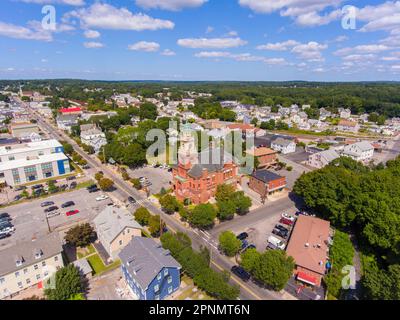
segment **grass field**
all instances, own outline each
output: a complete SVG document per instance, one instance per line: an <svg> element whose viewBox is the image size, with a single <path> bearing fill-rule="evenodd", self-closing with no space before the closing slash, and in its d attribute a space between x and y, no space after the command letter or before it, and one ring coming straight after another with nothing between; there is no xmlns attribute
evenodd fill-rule
<svg viewBox="0 0 400 320"><path fill-rule="evenodd" d="M106 267L98 254L94 254L87 258L88 261L92 268L94 272L94 275L100 275L106 272L114 269L120 266L120 260L118 260L107 266Z"/></svg>

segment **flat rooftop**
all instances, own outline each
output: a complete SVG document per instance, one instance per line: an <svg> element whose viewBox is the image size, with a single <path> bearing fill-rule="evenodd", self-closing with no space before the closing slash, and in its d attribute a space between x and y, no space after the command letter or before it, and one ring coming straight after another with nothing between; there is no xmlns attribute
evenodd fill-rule
<svg viewBox="0 0 400 320"><path fill-rule="evenodd" d="M59 147L63 147L62 146L58 141L53 139L54 140L47 140L35 142L25 143L18 143L10 145L0 147L0 156L3 155L10 155L20 153L31 152L36 150L40 150Z"/></svg>

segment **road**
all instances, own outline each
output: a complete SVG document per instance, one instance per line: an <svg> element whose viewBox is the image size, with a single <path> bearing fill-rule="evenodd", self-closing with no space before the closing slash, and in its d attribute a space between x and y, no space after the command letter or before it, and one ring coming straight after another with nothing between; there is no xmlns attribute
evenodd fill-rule
<svg viewBox="0 0 400 320"><path fill-rule="evenodd" d="M209 248L211 257L211 263L213 268L220 271L226 270L230 270L234 264L226 257L220 254L216 247L214 242L209 234L186 228L173 218L165 213L150 202L141 194L106 165L101 163L98 159L90 156L83 151L76 142L63 132L60 131L51 124L42 119L36 114L34 110L29 110L34 114L39 126L49 132L52 137L58 140L63 140L71 144L76 152L82 156L88 163L91 167L103 171L105 176L113 180L115 185L119 189L113 193L118 196L123 201L130 196L134 197L140 204L154 214L162 216L169 229L175 232L179 231L185 233L191 238L194 249L198 249L203 246ZM232 274L230 282L240 286L241 290L240 299L245 300L281 300L279 293L262 288L251 282L245 283Z"/></svg>

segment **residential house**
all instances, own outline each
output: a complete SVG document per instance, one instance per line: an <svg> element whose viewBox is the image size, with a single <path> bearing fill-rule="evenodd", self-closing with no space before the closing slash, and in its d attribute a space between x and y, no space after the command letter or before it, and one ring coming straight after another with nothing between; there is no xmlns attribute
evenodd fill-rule
<svg viewBox="0 0 400 320"><path fill-rule="evenodd" d="M359 142L349 145L345 146L342 152L342 155L345 156L349 157L357 161L362 161L366 162L371 160L374 154L374 146L370 143L366 141L361 141L363 142Z"/></svg>
<svg viewBox="0 0 400 320"><path fill-rule="evenodd" d="M286 187L286 177L281 176L273 172L266 170L256 170L250 177L249 184L249 188L258 193L261 197L263 202L268 196L281 191Z"/></svg>
<svg viewBox="0 0 400 320"><path fill-rule="evenodd" d="M349 119L351 116L351 110L349 109L339 108L338 110L340 118L345 119Z"/></svg>
<svg viewBox="0 0 400 320"><path fill-rule="evenodd" d="M125 280L132 294L139 300L163 300L178 290L180 286L180 277L181 265L173 258L168 250L164 250L161 244L152 239L151 238L135 238L118 254L121 261L121 269Z"/></svg>
<svg viewBox="0 0 400 320"><path fill-rule="evenodd" d="M331 243L331 239L330 222L309 216L300 215L296 222L286 250L287 255L293 257L295 264L294 274L297 280L308 285L319 287L326 272L326 267L329 257L329 243Z"/></svg>
<svg viewBox="0 0 400 320"><path fill-rule="evenodd" d="M338 122L337 129L338 131L347 132L356 133L359 131L360 127L359 123L353 121L342 119Z"/></svg>
<svg viewBox="0 0 400 320"><path fill-rule="evenodd" d="M296 143L293 141L285 138L279 137L271 142L271 148L275 150L276 151L283 153L281 154L285 154L294 153L296 150Z"/></svg>
<svg viewBox="0 0 400 320"><path fill-rule="evenodd" d="M259 164L258 168L268 168L274 166L277 162L277 151L271 149L266 147L257 147L259 148L254 148L250 150L246 151L246 153L258 159Z"/></svg>
<svg viewBox="0 0 400 320"><path fill-rule="evenodd" d="M98 239L111 259L113 260L117 258L120 251L135 237L141 237L142 228L134 219L131 213L124 209L111 206L107 206L94 220L95 230L96 230Z"/></svg>
<svg viewBox="0 0 400 320"><path fill-rule="evenodd" d="M57 127L62 130L64 130L70 132L72 127L78 124L79 115L77 114L59 114L56 119Z"/></svg>
<svg viewBox="0 0 400 320"><path fill-rule="evenodd" d="M101 147L107 144L107 140L105 134L94 124L86 124L80 126L81 133L80 136L82 143L93 147L96 153L100 152Z"/></svg>
<svg viewBox="0 0 400 320"><path fill-rule="evenodd" d="M11 246L0 251L0 299L14 296L22 291L35 286L39 288L43 288L43 280L48 279L58 270L64 266L62 255L63 250L58 231L37 239L29 241L21 241Z"/></svg>
<svg viewBox="0 0 400 320"><path fill-rule="evenodd" d="M340 157L340 156L335 150L329 149L331 150L327 150L311 154L307 163L310 166L315 168L320 169L324 167L333 161Z"/></svg>

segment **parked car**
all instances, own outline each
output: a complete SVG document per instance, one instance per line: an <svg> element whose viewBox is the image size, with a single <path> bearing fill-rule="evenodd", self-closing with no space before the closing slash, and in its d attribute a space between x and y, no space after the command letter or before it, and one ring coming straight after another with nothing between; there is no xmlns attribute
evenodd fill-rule
<svg viewBox="0 0 400 320"><path fill-rule="evenodd" d="M58 211L54 211L52 212L48 212L46 215L47 218L53 218L51 217L59 216L60 214L60 212Z"/></svg>
<svg viewBox="0 0 400 320"><path fill-rule="evenodd" d="M66 180L69 181L76 180L76 176L69 176L71 177L67 177Z"/></svg>
<svg viewBox="0 0 400 320"><path fill-rule="evenodd" d="M293 222L297 219L296 218L292 216L285 213L283 213L282 216L282 218L290 220Z"/></svg>
<svg viewBox="0 0 400 320"><path fill-rule="evenodd" d="M88 190L90 194L91 193L94 193L100 191L100 190L97 186L94 188L92 188Z"/></svg>
<svg viewBox="0 0 400 320"><path fill-rule="evenodd" d="M46 209L45 210L46 213L58 210L59 208L56 206L52 206Z"/></svg>
<svg viewBox="0 0 400 320"><path fill-rule="evenodd" d="M106 195L102 195L100 196L95 199L96 201L100 201L107 200L109 197Z"/></svg>
<svg viewBox="0 0 400 320"><path fill-rule="evenodd" d="M247 239L249 235L247 234L249 233L244 232L240 234L237 236L237 240L238 239L242 241L245 239Z"/></svg>
<svg viewBox="0 0 400 320"><path fill-rule="evenodd" d="M131 196L129 197L127 198L129 199L127 199L129 203L134 204L136 203L136 200Z"/></svg>
<svg viewBox="0 0 400 320"><path fill-rule="evenodd" d="M279 248L271 243L268 243L267 248L266 246L266 250L279 250Z"/></svg>
<svg viewBox="0 0 400 320"><path fill-rule="evenodd" d="M91 189L97 188L97 185L95 184L91 185L86 188L89 192Z"/></svg>
<svg viewBox="0 0 400 320"><path fill-rule="evenodd" d="M83 169L87 170L91 168L90 166L86 164L87 165L82 166L82 170Z"/></svg>
<svg viewBox="0 0 400 320"><path fill-rule="evenodd" d="M51 206L55 204L53 201L47 201L42 203L41 202L41 207L46 207Z"/></svg>
<svg viewBox="0 0 400 320"><path fill-rule="evenodd" d="M1 213L0 216L0 218L10 218L10 215L7 213Z"/></svg>
<svg viewBox="0 0 400 320"><path fill-rule="evenodd" d="M7 232L0 232L0 240L7 238L11 236L11 234Z"/></svg>
<svg viewBox="0 0 400 320"><path fill-rule="evenodd" d="M68 184L64 184L59 187L61 191L63 191L67 189L68 189L69 185L68 187Z"/></svg>
<svg viewBox="0 0 400 320"><path fill-rule="evenodd" d="M16 191L22 191L27 189L27 187L25 186L19 186L14 189Z"/></svg>
<svg viewBox="0 0 400 320"><path fill-rule="evenodd" d="M66 216L72 216L77 214L81 211L77 210L72 210L67 212L66 211Z"/></svg>
<svg viewBox="0 0 400 320"><path fill-rule="evenodd" d="M289 230L285 227L282 225L277 224L276 226L275 224L275 229L281 230L281 231L285 232L289 232Z"/></svg>
<svg viewBox="0 0 400 320"><path fill-rule="evenodd" d="M241 250L244 250L249 244L247 240L243 240L242 239Z"/></svg>
<svg viewBox="0 0 400 320"><path fill-rule="evenodd" d="M64 203L60 206L63 208L67 208L75 205L76 204L72 201L69 201Z"/></svg>
<svg viewBox="0 0 400 320"><path fill-rule="evenodd" d="M24 197L21 195L17 195L15 196L13 201L18 201L22 199Z"/></svg>
<svg viewBox="0 0 400 320"><path fill-rule="evenodd" d="M256 249L256 246L254 244L250 244L243 250L246 251L250 249Z"/></svg>
<svg viewBox="0 0 400 320"><path fill-rule="evenodd" d="M231 272L235 275L239 277L240 279L246 282L250 280L251 277L250 274L241 267L239 266L234 266L231 268Z"/></svg>
<svg viewBox="0 0 400 320"><path fill-rule="evenodd" d="M284 239L287 239L288 235L288 232L285 232L281 230L274 228L276 229L273 229L272 233Z"/></svg>
<svg viewBox="0 0 400 320"><path fill-rule="evenodd" d="M71 189L75 189L77 186L77 181L76 183L75 181L71 183L69 187Z"/></svg>
<svg viewBox="0 0 400 320"><path fill-rule="evenodd" d="M33 191L34 190L39 189L43 189L44 186L41 184L36 185L32 186Z"/></svg>
<svg viewBox="0 0 400 320"><path fill-rule="evenodd" d="M0 218L0 224L3 223L8 223L13 220L9 217L3 217L5 218Z"/></svg>
<svg viewBox="0 0 400 320"><path fill-rule="evenodd" d="M272 235L268 237L268 243L270 243L277 247L278 248L282 250L284 250L286 246L285 242L277 238Z"/></svg>
<svg viewBox="0 0 400 320"><path fill-rule="evenodd" d="M279 222L282 224L289 225L287 226L291 226L295 223L293 221L285 218L281 218Z"/></svg>

